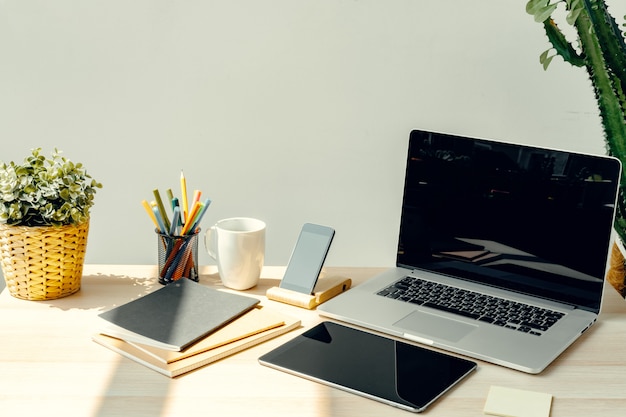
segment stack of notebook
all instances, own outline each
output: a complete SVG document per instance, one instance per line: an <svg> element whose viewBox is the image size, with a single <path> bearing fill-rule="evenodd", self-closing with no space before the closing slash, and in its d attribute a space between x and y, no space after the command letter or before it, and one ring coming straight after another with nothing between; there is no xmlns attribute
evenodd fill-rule
<svg viewBox="0 0 626 417"><path fill-rule="evenodd" d="M301 321L261 306L258 299L216 290L185 279L167 285L154 292L101 314L104 324L100 332L92 337L94 341L128 358L170 377L175 377L211 363L299 327Z"/></svg>

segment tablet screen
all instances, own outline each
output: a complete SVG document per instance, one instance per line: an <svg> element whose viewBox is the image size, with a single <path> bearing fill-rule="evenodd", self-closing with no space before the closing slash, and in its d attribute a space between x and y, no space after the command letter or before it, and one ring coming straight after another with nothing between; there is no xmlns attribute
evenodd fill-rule
<svg viewBox="0 0 626 417"><path fill-rule="evenodd" d="M467 360L345 326L331 322L324 322L259 358L261 364L268 366L373 399L414 412L420 412L476 368L476 363Z"/></svg>

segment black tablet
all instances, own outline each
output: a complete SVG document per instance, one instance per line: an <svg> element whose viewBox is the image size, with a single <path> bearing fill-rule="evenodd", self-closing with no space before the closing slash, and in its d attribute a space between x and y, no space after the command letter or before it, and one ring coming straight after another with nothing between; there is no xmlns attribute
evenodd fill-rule
<svg viewBox="0 0 626 417"><path fill-rule="evenodd" d="M477 366L474 362L331 322L323 322L258 359L261 364L391 405L414 412L420 412L474 370Z"/></svg>

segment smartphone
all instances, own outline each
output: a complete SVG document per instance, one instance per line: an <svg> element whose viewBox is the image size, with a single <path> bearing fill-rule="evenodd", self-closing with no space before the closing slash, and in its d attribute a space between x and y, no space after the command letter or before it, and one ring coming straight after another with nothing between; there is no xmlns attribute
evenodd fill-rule
<svg viewBox="0 0 626 417"><path fill-rule="evenodd" d="M303 226L287 266L285 274L279 286L281 288L287 289L307 294L312 294L325 260L334 236L335 232L332 228L325 226L308 223L305 223Z"/></svg>

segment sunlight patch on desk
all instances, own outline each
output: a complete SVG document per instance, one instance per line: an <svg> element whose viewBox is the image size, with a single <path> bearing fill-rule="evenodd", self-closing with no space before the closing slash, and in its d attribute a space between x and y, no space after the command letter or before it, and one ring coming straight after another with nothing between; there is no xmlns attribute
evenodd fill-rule
<svg viewBox="0 0 626 417"><path fill-rule="evenodd" d="M167 414L163 411L168 397L171 380L112 352L107 352L103 349L106 353L117 356L113 363L107 378L103 378L101 389L101 400L96 402L91 417L103 417L117 414L116 410L125 409L129 416L139 412L143 415L158 416ZM150 402L136 401L136 399L144 398L150 396ZM138 406L142 407L141 410L134 410Z"/></svg>
<svg viewBox="0 0 626 417"><path fill-rule="evenodd" d="M109 401L109 393L106 391L109 391L113 380L115 379L115 375L123 358L118 355L111 352L110 354L117 357L111 365L110 370L106 378L101 378L98 389L101 393L99 401L92 402L92 406L87 415L94 417L106 415L106 412L102 412L105 408L105 403ZM109 354L108 352L105 354Z"/></svg>

